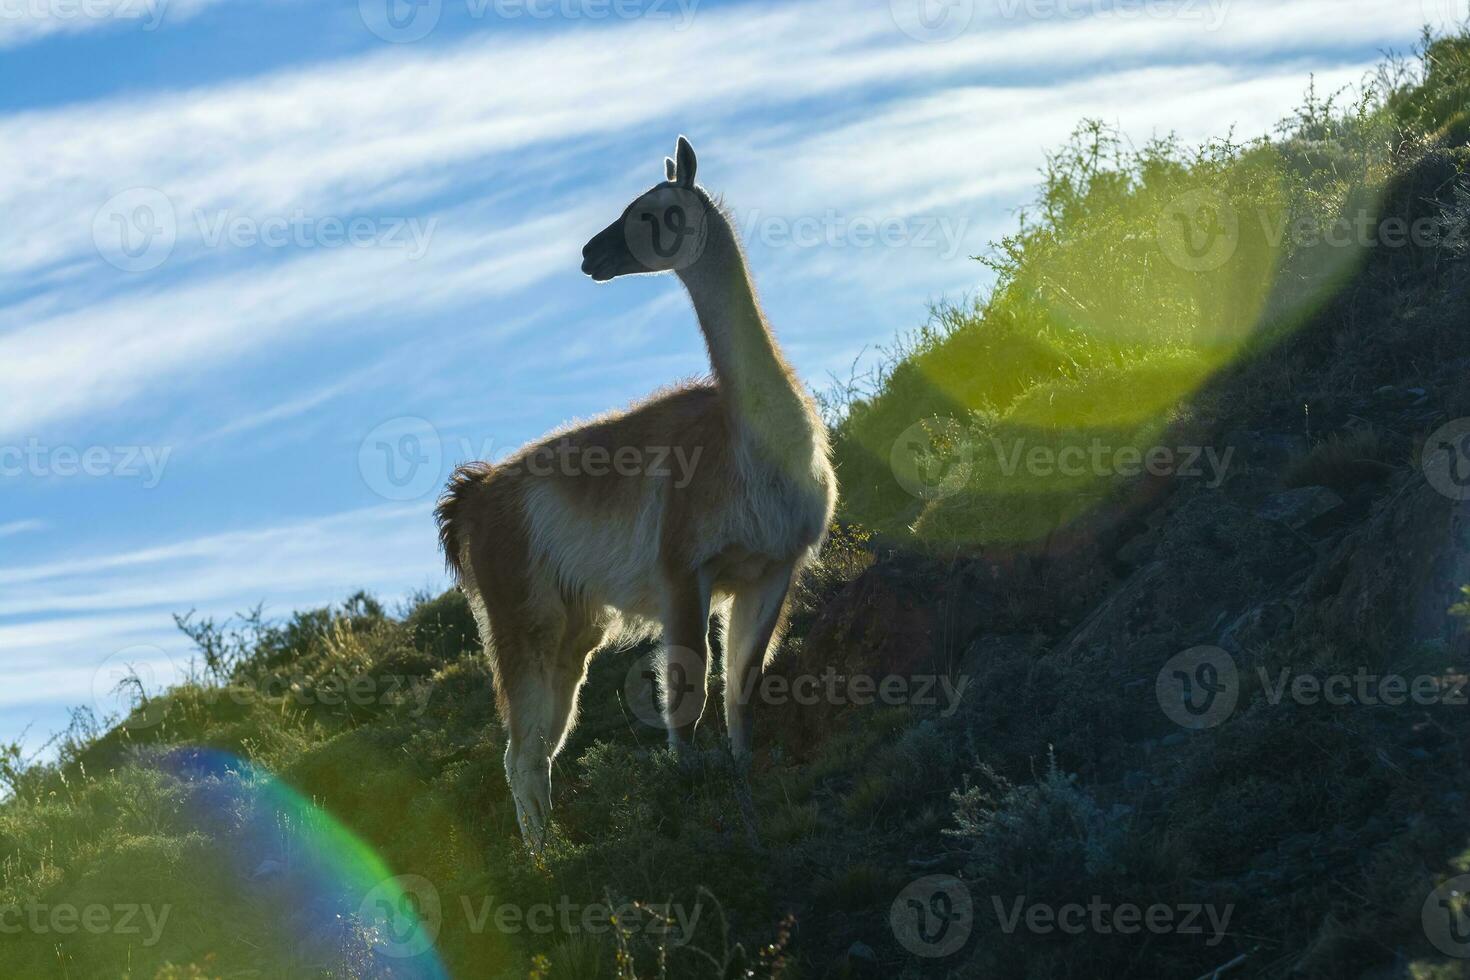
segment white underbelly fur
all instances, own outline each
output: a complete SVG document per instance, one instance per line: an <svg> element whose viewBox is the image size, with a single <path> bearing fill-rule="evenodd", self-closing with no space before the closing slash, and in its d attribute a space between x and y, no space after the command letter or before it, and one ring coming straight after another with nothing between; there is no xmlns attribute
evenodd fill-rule
<svg viewBox="0 0 1470 980"><path fill-rule="evenodd" d="M563 595L580 595L592 606L606 606L620 614L623 634L644 634L656 631L665 611L660 554L666 488L660 484L644 497L632 520L590 515L569 503L550 482L529 486L524 499L532 554L540 556L540 586ZM763 492L732 494L717 510L705 516L695 534L702 545L698 553L706 560L733 546L775 559L803 560L822 538L831 505L826 486L798 487L789 479L746 482L763 488Z"/></svg>

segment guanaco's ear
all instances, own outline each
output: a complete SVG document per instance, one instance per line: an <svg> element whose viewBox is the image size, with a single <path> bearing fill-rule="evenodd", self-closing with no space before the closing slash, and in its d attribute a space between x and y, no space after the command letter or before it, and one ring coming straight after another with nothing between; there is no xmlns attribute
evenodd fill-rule
<svg viewBox="0 0 1470 980"><path fill-rule="evenodd" d="M676 170L678 182L682 186L689 187L693 186L697 168L697 161L694 150L687 139L682 135L678 137L676 152L677 166Z"/></svg>
<svg viewBox="0 0 1470 980"><path fill-rule="evenodd" d="M666 157L664 162L665 168L666 180L671 182L675 180L677 171L675 162L671 157Z"/></svg>

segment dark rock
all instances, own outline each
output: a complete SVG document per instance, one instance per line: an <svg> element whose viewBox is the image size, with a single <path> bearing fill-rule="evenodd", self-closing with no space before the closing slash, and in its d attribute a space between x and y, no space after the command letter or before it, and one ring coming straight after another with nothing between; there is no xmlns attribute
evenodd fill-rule
<svg viewBox="0 0 1470 980"><path fill-rule="evenodd" d="M962 676L1026 655L1044 633L1066 629L1077 622L1115 580L1094 545L1088 553L1076 552L1064 561L1046 561L1035 556L981 557L946 561L913 554L897 554L876 562L839 590L816 613L800 644L791 644L767 669L763 689L811 683L804 678L838 675L836 697L818 696L816 704L798 704L791 698L756 699L757 728L772 727L791 751L801 754L819 752L821 743L850 711L866 709L842 692L856 678L867 686L887 680L942 677L959 682ZM872 705L871 691L859 695Z"/></svg>
<svg viewBox="0 0 1470 980"><path fill-rule="evenodd" d="M1282 524L1262 519L1228 500L1222 493L1201 490L1174 510L1161 529L1156 559L1131 575L1072 633L1063 649L1067 658L1113 657L1118 669L1135 669L1150 677L1167 658L1195 644L1215 641L1223 617L1266 600L1314 558L1311 544Z"/></svg>
<svg viewBox="0 0 1470 980"><path fill-rule="evenodd" d="M1309 448L1309 442L1306 437L1294 434L1270 433L1245 430L1235 430L1226 434L1223 440L1226 450L1234 449L1236 462L1243 462L1252 467L1263 469L1275 469L1305 454Z"/></svg>
<svg viewBox="0 0 1470 980"><path fill-rule="evenodd" d="M958 570L953 565L906 555L874 564L846 585L819 611L802 643L793 648L794 656L779 656L767 671L765 684L796 684L799 678L841 676L841 686L858 677L866 684L887 678L949 675L981 626L1005 621L1001 599L1006 583L999 579L989 582ZM789 697L771 705L761 698L756 699L757 726L773 725L793 751L814 752L833 729L838 718L854 708L851 697L819 697L815 704L797 706Z"/></svg>
<svg viewBox="0 0 1470 980"><path fill-rule="evenodd" d="M1295 530L1302 530L1317 526L1322 518L1344 505L1343 498L1329 488L1318 486L1297 488L1272 495L1257 509L1257 514L1264 519L1279 522Z"/></svg>
<svg viewBox="0 0 1470 980"><path fill-rule="evenodd" d="M1135 568L1143 566L1153 559L1157 545L1157 536L1152 533L1142 533L1131 539L1120 548L1116 554L1117 560L1126 566Z"/></svg>
<svg viewBox="0 0 1470 980"><path fill-rule="evenodd" d="M1036 642L1034 636L1023 634L992 634L986 633L974 639L966 649L964 658L967 663L976 658L985 658L1006 657L1031 650Z"/></svg>
<svg viewBox="0 0 1470 980"><path fill-rule="evenodd" d="M965 855L960 853L949 853L926 858L909 858L906 863L909 868L918 871L938 871L957 872L963 867L967 859Z"/></svg>
<svg viewBox="0 0 1470 980"><path fill-rule="evenodd" d="M1259 646L1290 629L1295 619L1295 611L1288 603L1281 601L1271 601L1253 607L1230 623L1220 635L1216 644L1233 654L1242 654L1246 649Z"/></svg>
<svg viewBox="0 0 1470 980"><path fill-rule="evenodd" d="M1453 203L1455 186L1460 176L1460 167L1453 152L1444 146L1423 154L1410 166L1395 173L1384 188L1355 187L1350 193L1344 212L1374 215L1381 230L1389 219L1400 221L1406 229L1422 222L1437 224L1441 221L1444 207ZM1370 269L1379 270L1391 269L1410 271L1433 265L1440 256L1441 249L1432 241L1422 241L1419 236L1410 236L1397 247L1387 247L1379 237L1368 251Z"/></svg>
<svg viewBox="0 0 1470 980"><path fill-rule="evenodd" d="M1446 148L1440 147L1427 152L1405 171L1395 174L1383 194L1382 215L1402 217L1409 226L1419 221L1437 221L1442 216L1444 206L1453 205L1455 187L1461 175L1461 169L1453 152Z"/></svg>
<svg viewBox="0 0 1470 980"><path fill-rule="evenodd" d="M1447 738L1444 732L1439 726L1429 722L1420 722L1412 727L1408 736L1404 741L1407 746L1431 748L1439 746L1446 742Z"/></svg>
<svg viewBox="0 0 1470 980"><path fill-rule="evenodd" d="M1313 616L1298 616L1298 625L1325 632L1328 638L1349 646L1435 644L1457 653L1470 649L1470 623L1448 612L1461 596L1461 587L1470 582L1470 501L1458 502L1439 494L1417 472L1403 477L1400 488L1382 503L1366 524L1347 534L1331 555L1313 574L1304 588L1305 601L1312 605ZM1320 636L1309 636L1308 642L1320 642Z"/></svg>

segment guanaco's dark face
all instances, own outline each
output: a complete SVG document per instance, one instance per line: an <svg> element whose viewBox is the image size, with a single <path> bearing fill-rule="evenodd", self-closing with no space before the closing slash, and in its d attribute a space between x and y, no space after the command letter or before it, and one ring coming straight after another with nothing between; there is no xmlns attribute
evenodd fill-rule
<svg viewBox="0 0 1470 980"><path fill-rule="evenodd" d="M678 270L693 264L703 252L707 234L708 199L694 184L697 162L693 149L682 135L677 143L676 159L665 159L666 180L648 190L632 202L619 218L584 245L582 271L596 281L604 282L620 276Z"/></svg>

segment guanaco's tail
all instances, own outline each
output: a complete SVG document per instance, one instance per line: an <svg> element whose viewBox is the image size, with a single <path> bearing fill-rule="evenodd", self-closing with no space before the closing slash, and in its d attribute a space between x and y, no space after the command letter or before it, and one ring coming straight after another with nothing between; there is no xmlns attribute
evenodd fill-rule
<svg viewBox="0 0 1470 980"><path fill-rule="evenodd" d="M464 529L460 511L466 500L492 471L491 464L483 462L469 462L456 468L438 502L435 512L441 547L444 553L446 564L461 585L465 584L465 570L462 566L462 537Z"/></svg>

